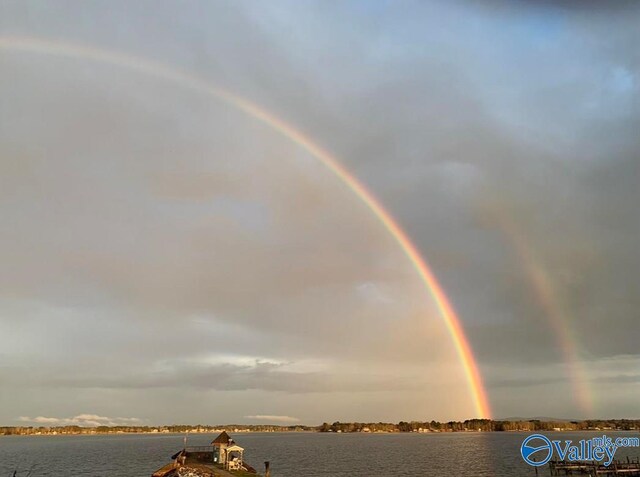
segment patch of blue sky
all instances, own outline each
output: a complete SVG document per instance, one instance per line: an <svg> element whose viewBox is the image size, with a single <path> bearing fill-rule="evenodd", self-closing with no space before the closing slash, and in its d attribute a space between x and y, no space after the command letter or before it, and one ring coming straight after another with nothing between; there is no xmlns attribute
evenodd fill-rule
<svg viewBox="0 0 640 477"><path fill-rule="evenodd" d="M559 41L566 32L567 18L567 14L558 8L546 7L547 8L531 9L515 20L514 24L516 32L520 34L520 38L534 46L541 47L552 45Z"/></svg>
<svg viewBox="0 0 640 477"><path fill-rule="evenodd" d="M615 66L612 71L609 80L609 88L614 92L622 94L632 92L635 88L635 75L627 68L623 66Z"/></svg>

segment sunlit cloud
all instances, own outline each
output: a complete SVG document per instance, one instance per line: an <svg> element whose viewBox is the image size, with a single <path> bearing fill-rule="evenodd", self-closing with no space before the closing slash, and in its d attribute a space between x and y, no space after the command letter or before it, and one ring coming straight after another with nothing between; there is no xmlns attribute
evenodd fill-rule
<svg viewBox="0 0 640 477"><path fill-rule="evenodd" d="M244 417L247 419L273 422L284 423L297 423L301 421L298 418L289 416L273 415L249 415Z"/></svg>
<svg viewBox="0 0 640 477"><path fill-rule="evenodd" d="M51 417L39 416L35 417L21 416L17 418L17 421L24 423L36 424L50 426L79 426L86 427L113 426L142 425L143 421L142 419L130 417L107 417L94 414L81 414L70 418L58 417Z"/></svg>

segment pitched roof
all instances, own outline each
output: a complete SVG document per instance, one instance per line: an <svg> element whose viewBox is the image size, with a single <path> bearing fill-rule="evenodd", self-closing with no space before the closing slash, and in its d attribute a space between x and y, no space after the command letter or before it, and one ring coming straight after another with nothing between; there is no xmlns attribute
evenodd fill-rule
<svg viewBox="0 0 640 477"><path fill-rule="evenodd" d="M177 459L179 456L183 454L184 450L185 449L183 449L172 455L171 458L173 460Z"/></svg>
<svg viewBox="0 0 640 477"><path fill-rule="evenodd" d="M223 444L228 445L232 440L228 434L224 431L216 437L212 442L212 445L221 444Z"/></svg>

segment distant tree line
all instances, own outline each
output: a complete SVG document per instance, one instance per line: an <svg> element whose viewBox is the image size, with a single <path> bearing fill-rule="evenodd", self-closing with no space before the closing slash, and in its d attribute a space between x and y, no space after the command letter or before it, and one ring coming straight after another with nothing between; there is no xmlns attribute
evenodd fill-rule
<svg viewBox="0 0 640 477"><path fill-rule="evenodd" d="M31 426L0 427L0 435L35 435L80 434L108 434L131 433L213 433L222 431L233 432L284 432L307 431L317 431L317 427L300 425L290 426L268 425L235 425L178 425L156 426L99 426L95 427L67 426L41 426L37 427Z"/></svg>
<svg viewBox="0 0 640 477"><path fill-rule="evenodd" d="M434 420L391 423L377 422L373 423L345 422L324 423L319 426L309 426L297 425L291 426L230 424L232 425L179 425L157 426L109 426L87 427L76 426L38 427L30 426L0 427L0 435L44 435L67 434L107 434L130 433L213 433L222 431L233 432L337 432L345 433L364 432L464 432L480 431L487 432L522 431L587 430L640 430L640 420L617 419L607 420L560 421L524 420L505 420L471 419L472 420L440 422Z"/></svg>
<svg viewBox="0 0 640 477"><path fill-rule="evenodd" d="M386 423L382 422L372 423L348 422L349 423L336 422L332 424L324 423L316 429L320 432L451 432L480 431L489 432L512 431L543 431L566 430L640 430L640 420L616 419L610 420L558 421L524 420L509 421L505 420L471 419L472 420L443 422L433 421L417 421L393 423Z"/></svg>

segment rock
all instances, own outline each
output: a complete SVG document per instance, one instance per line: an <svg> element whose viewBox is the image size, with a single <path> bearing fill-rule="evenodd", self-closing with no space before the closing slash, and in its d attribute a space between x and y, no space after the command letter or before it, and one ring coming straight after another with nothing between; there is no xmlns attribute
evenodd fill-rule
<svg viewBox="0 0 640 477"><path fill-rule="evenodd" d="M184 466L177 469L177 475L180 477L215 477L214 473L202 469L198 469L188 466Z"/></svg>

